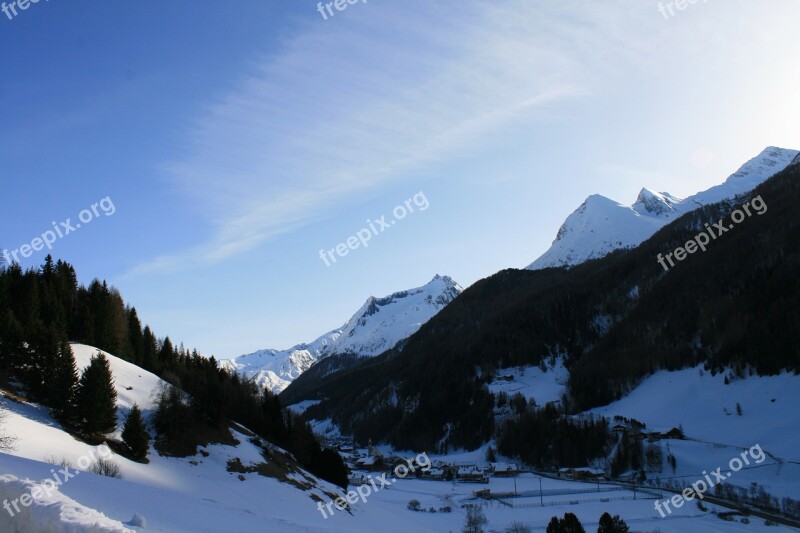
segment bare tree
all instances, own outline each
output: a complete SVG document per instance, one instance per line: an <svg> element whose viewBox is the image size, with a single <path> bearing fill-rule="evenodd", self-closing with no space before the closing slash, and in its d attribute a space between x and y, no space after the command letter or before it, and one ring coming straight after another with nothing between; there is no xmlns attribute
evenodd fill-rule
<svg viewBox="0 0 800 533"><path fill-rule="evenodd" d="M3 428L6 416L6 411L4 407L0 403L0 451L6 451L13 450L17 439L14 437L6 434L4 428Z"/></svg>
<svg viewBox="0 0 800 533"><path fill-rule="evenodd" d="M469 505L467 508L467 513L464 527L462 530L463 533L483 533L484 531L483 527L488 522L484 513L481 507L476 505Z"/></svg>

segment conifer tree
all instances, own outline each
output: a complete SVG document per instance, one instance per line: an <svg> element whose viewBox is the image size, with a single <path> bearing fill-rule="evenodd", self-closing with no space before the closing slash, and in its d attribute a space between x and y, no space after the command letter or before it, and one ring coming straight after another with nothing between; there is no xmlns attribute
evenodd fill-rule
<svg viewBox="0 0 800 533"><path fill-rule="evenodd" d="M150 436L147 430L138 405L134 404L126 419L122 433L122 438L124 443L129 449L134 459L141 461L146 458L148 453Z"/></svg>
<svg viewBox="0 0 800 533"><path fill-rule="evenodd" d="M560 521L560 525L562 533L586 533L581 523L575 514L567 512L564 516Z"/></svg>
<svg viewBox="0 0 800 533"><path fill-rule="evenodd" d="M561 525L557 516L553 516L547 526L546 533L561 533Z"/></svg>
<svg viewBox="0 0 800 533"><path fill-rule="evenodd" d="M625 522L617 515L612 516L607 512L601 516L599 523L598 533L629 533L629 528Z"/></svg>
<svg viewBox="0 0 800 533"><path fill-rule="evenodd" d="M50 401L54 408L57 418L68 425L75 424L77 413L77 392L79 380L79 376L74 356L70 347L66 341L62 341L60 344L55 373L50 392Z"/></svg>
<svg viewBox="0 0 800 533"><path fill-rule="evenodd" d="M93 357L90 364L84 371L79 384L78 404L83 431L89 434L96 433L108 433L114 430L116 426L116 402L117 396L109 363L107 359L103 354L98 352L97 356Z"/></svg>

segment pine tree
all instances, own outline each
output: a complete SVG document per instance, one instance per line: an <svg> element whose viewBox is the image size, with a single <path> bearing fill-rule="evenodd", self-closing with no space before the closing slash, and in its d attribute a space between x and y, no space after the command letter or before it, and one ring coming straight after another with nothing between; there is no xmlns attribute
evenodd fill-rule
<svg viewBox="0 0 800 533"><path fill-rule="evenodd" d="M571 513L565 513L564 517L561 519L560 523L561 531L564 533L586 533L581 523L575 514Z"/></svg>
<svg viewBox="0 0 800 533"><path fill-rule="evenodd" d="M107 359L101 352L92 359L90 365L84 370L79 386L78 400L79 412L84 432L88 434L97 433L108 433L114 430L116 426L116 402L117 396L109 363Z"/></svg>
<svg viewBox="0 0 800 533"><path fill-rule="evenodd" d="M625 522L617 515L612 516L606 512L601 517L599 523L598 533L629 533L629 528Z"/></svg>
<svg viewBox="0 0 800 533"><path fill-rule="evenodd" d="M129 449L134 459L141 461L146 459L149 448L150 435L147 431L141 412L138 405L134 404L126 419L122 433L122 438L124 443Z"/></svg>
<svg viewBox="0 0 800 533"><path fill-rule="evenodd" d="M74 356L68 343L63 340L60 345L58 357L56 364L55 375L51 385L50 396L51 403L54 407L56 417L63 423L70 425L75 424L77 413L77 392L79 380L79 376Z"/></svg>
<svg viewBox="0 0 800 533"><path fill-rule="evenodd" d="M159 363L162 368L171 368L177 360L177 357L172 343L168 336L166 337L163 342L159 351L158 356Z"/></svg>
<svg viewBox="0 0 800 533"><path fill-rule="evenodd" d="M494 448L490 445L487 449L486 456L486 460L489 462L493 463L497 461L496 458L496 454Z"/></svg>
<svg viewBox="0 0 800 533"><path fill-rule="evenodd" d="M546 533L561 533L562 529L561 528L561 524L557 516L553 516L547 526Z"/></svg>

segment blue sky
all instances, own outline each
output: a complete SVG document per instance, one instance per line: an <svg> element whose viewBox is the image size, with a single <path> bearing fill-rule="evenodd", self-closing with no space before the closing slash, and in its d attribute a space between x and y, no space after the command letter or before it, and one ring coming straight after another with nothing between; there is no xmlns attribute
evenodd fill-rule
<svg viewBox="0 0 800 533"><path fill-rule="evenodd" d="M74 263L84 284L96 277L109 279L157 333L222 358L268 347L285 348L341 325L369 297L424 284L439 272L466 286L503 268L526 266L547 249L562 221L590 194L599 193L629 204L643 186L683 197L718 183L768 145L800 149L798 4L794 0L699 2L666 18L652 1L602 2L506 0L487 2L361 0L325 20L312 0L214 2L195 0L97 2L54 0L33 4L10 19L0 12L0 248L17 249L61 222L109 196L115 207L113 216L100 215L53 244L52 255ZM429 205L327 268L319 255L421 191ZM45 249L21 260L22 266L37 266L47 253Z"/></svg>

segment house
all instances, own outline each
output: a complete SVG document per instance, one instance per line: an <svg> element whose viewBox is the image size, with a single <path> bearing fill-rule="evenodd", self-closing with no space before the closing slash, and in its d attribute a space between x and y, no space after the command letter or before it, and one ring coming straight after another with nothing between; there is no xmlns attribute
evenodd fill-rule
<svg viewBox="0 0 800 533"><path fill-rule="evenodd" d="M383 470L384 464L382 457L364 457L356 460L356 466L358 469L370 471L376 471Z"/></svg>
<svg viewBox="0 0 800 533"><path fill-rule="evenodd" d="M520 471L517 465L512 463L491 463L486 472L497 477L514 477L519 475Z"/></svg>
<svg viewBox="0 0 800 533"><path fill-rule="evenodd" d="M359 486L364 485L368 483L368 479L365 475L361 474L351 473L348 477L348 481L349 485L355 486Z"/></svg>
<svg viewBox="0 0 800 533"><path fill-rule="evenodd" d="M427 479L436 480L447 480L449 472L449 469L441 468L432 468L427 471L423 471L423 477Z"/></svg>
<svg viewBox="0 0 800 533"><path fill-rule="evenodd" d="M674 427L664 434L664 437L670 439L676 439L683 440L685 437L683 430L680 428Z"/></svg>
<svg viewBox="0 0 800 533"><path fill-rule="evenodd" d="M570 468L567 467L559 469L557 476L562 479L583 480L600 480L607 479L606 473L602 470L584 467L580 468Z"/></svg>
<svg viewBox="0 0 800 533"><path fill-rule="evenodd" d="M456 475L457 479L461 481L467 482L488 483L488 478L484 472L475 465L463 466L458 467Z"/></svg>
<svg viewBox="0 0 800 533"><path fill-rule="evenodd" d="M606 474L603 470L591 468L578 468L573 470L572 475L572 479L577 480L597 480L606 478Z"/></svg>

